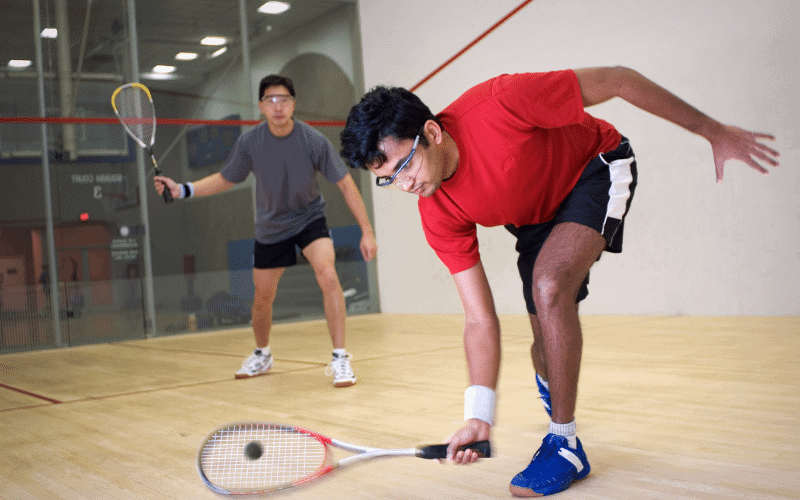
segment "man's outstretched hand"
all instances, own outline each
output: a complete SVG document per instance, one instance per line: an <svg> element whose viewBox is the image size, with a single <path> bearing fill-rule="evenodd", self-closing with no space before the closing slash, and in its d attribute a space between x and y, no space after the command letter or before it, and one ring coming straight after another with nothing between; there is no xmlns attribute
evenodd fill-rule
<svg viewBox="0 0 800 500"><path fill-rule="evenodd" d="M738 127L725 125L717 123L705 136L711 144L715 165L717 184L722 183L725 164L730 160L739 160L762 174L769 174L767 167L779 167L778 159L780 155L777 151L765 145L763 140L774 140L774 136L769 134L746 131Z"/></svg>

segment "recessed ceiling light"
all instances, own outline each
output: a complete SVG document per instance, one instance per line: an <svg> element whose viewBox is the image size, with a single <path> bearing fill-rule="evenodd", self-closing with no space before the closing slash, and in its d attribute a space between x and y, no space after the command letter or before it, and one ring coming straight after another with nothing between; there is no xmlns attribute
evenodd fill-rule
<svg viewBox="0 0 800 500"><path fill-rule="evenodd" d="M280 1L273 1L275 0L267 2L257 9L259 12L267 14L280 14L286 11L290 8L290 4Z"/></svg>
<svg viewBox="0 0 800 500"><path fill-rule="evenodd" d="M200 44L213 46L226 44L227 42L226 38L222 37L216 37L210 36L202 39Z"/></svg>
<svg viewBox="0 0 800 500"><path fill-rule="evenodd" d="M154 73L165 74L173 73L176 69L176 67L174 66L160 65L155 65L152 70Z"/></svg>
<svg viewBox="0 0 800 500"><path fill-rule="evenodd" d="M178 60L193 60L197 58L199 54L192 52L181 52L177 54L176 53L175 59Z"/></svg>
<svg viewBox="0 0 800 500"><path fill-rule="evenodd" d="M227 46L223 47L222 47L214 52L210 55L210 58L215 58L223 54L228 50Z"/></svg>
<svg viewBox="0 0 800 500"><path fill-rule="evenodd" d="M48 38L53 39L57 38L58 31L54 28L46 28L42 30L41 35L42 38Z"/></svg>
<svg viewBox="0 0 800 500"><path fill-rule="evenodd" d="M9 60L8 65L8 67L13 68L18 68L18 69L30 67L32 65L32 61L30 60Z"/></svg>

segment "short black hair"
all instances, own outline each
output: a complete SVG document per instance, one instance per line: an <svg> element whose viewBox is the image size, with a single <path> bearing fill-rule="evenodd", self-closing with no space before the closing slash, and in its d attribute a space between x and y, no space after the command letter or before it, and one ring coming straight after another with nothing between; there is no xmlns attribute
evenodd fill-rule
<svg viewBox="0 0 800 500"><path fill-rule="evenodd" d="M263 94L266 89L273 86L284 86L289 92L292 97L295 97L295 91L293 82L289 77L273 74L265 77L261 80L259 87L259 92L257 98L259 101L263 98Z"/></svg>
<svg viewBox="0 0 800 500"><path fill-rule="evenodd" d="M427 120L439 121L426 105L414 94L404 88L379 86L366 93L359 103L352 107L345 126L340 135L342 147L341 154L346 163L352 168L367 168L376 162L384 163L387 159L384 153L378 149L378 143L389 136L399 140L415 138ZM428 146L427 140L422 135L419 142L424 146Z"/></svg>

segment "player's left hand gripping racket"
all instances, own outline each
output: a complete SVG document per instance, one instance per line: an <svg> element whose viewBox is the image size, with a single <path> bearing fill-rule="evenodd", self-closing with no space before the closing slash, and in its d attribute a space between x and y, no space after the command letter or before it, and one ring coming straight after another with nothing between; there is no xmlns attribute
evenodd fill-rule
<svg viewBox="0 0 800 500"><path fill-rule="evenodd" d="M379 449L349 444L302 428L273 423L259 422L239 422L227 424L213 431L200 446L197 457L198 472L208 488L220 494L262 494L302 484L343 466L378 457L407 456L429 459L446 459L448 444L443 444L404 449ZM466 446L487 458L491 456L490 441L480 441ZM358 453L336 461L330 455L330 446Z"/></svg>
<svg viewBox="0 0 800 500"><path fill-rule="evenodd" d="M128 83L117 88L112 95L111 100L114 111L127 133L143 148L149 153L154 167L155 175L161 175L153 151L155 139L156 120L154 106L149 89L145 85L138 83ZM169 189L164 184L163 197L166 203L172 202L173 198Z"/></svg>

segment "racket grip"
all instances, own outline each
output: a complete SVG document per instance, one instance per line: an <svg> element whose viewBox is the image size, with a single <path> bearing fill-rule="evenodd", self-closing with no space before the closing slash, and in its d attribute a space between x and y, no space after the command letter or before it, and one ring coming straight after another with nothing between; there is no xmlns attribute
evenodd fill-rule
<svg viewBox="0 0 800 500"><path fill-rule="evenodd" d="M417 457L427 459L443 459L447 458L447 454L448 444L439 444L437 445L432 445L424 446L418 449L416 455ZM479 441L459 447L458 451L469 449L473 450L478 453L481 458L491 458L491 448L490 441L486 440L482 441Z"/></svg>
<svg viewBox="0 0 800 500"><path fill-rule="evenodd" d="M173 197L170 190L167 186L168 185L164 184L164 189L162 193L163 198L165 202L165 203L169 203L173 202Z"/></svg>
<svg viewBox="0 0 800 500"><path fill-rule="evenodd" d="M173 198L171 192L166 183L162 183L163 187L162 195L165 203L173 203ZM159 169L154 153L153 155L152 147L148 150L152 162L154 167L154 172L156 176L163 175Z"/></svg>

